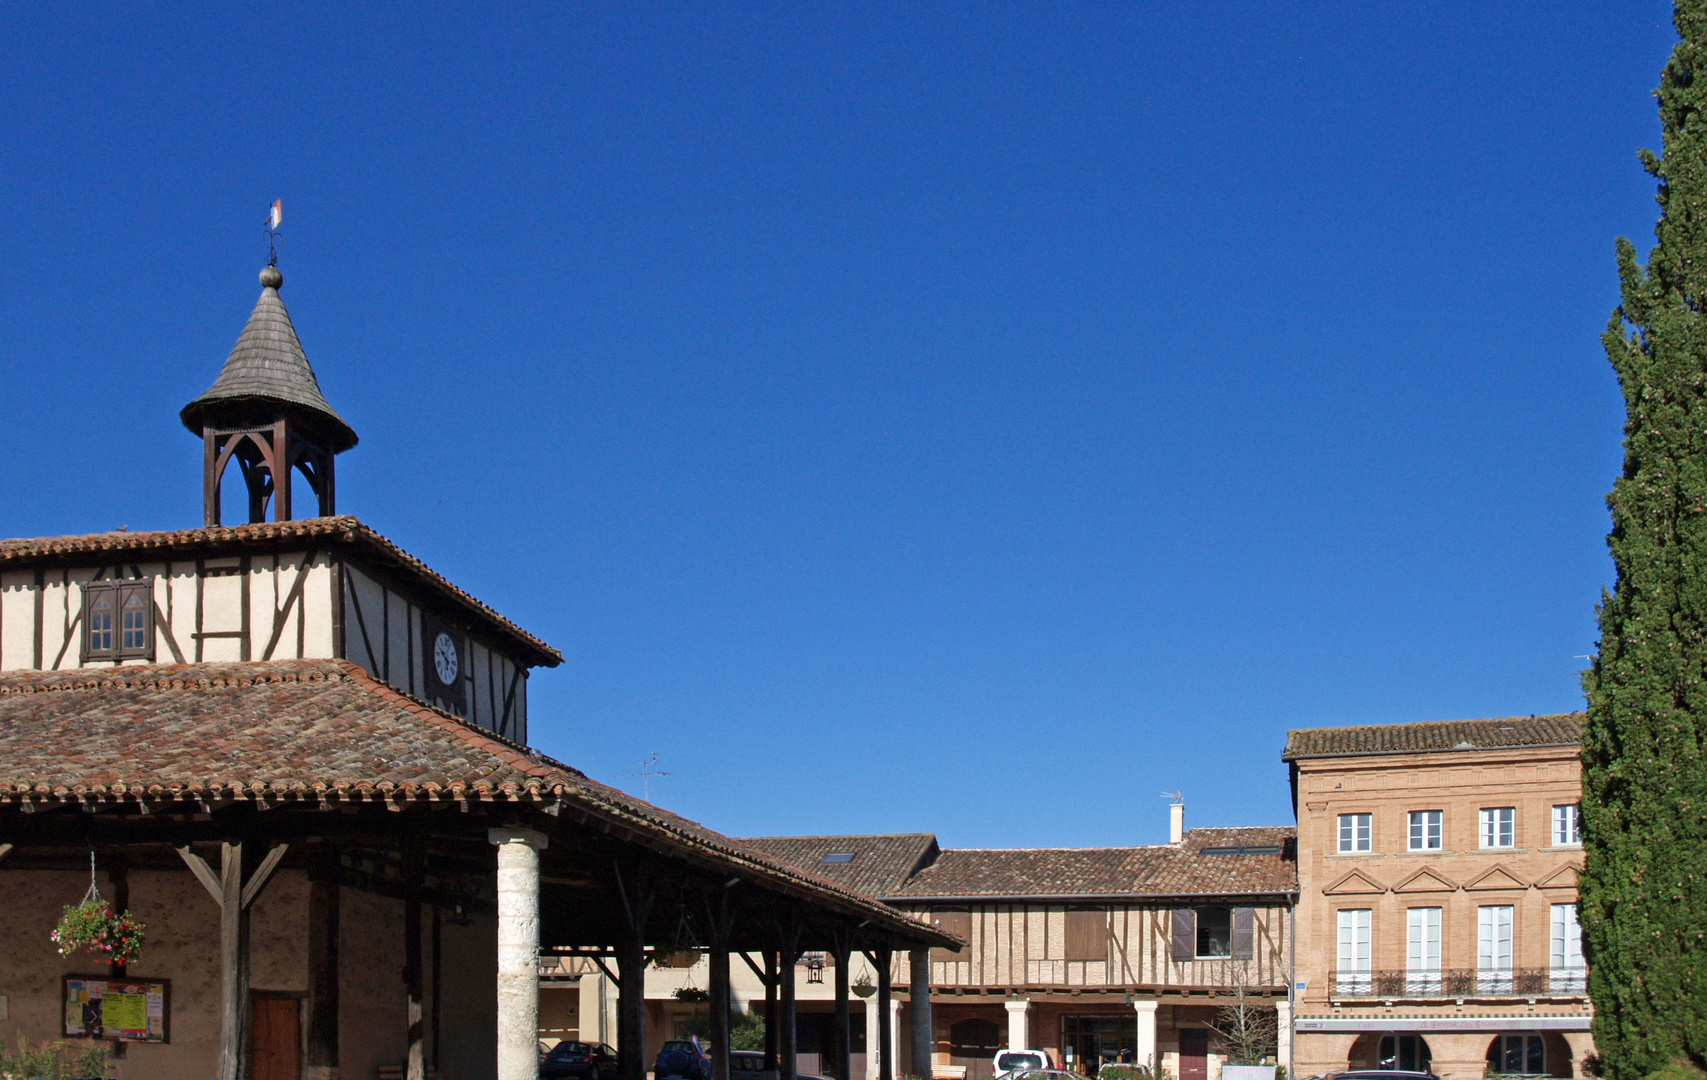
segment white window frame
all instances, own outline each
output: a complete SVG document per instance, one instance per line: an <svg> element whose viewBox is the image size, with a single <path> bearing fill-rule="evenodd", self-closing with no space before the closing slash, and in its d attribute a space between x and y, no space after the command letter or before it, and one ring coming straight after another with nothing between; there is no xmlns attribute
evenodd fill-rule
<svg viewBox="0 0 1707 1080"><path fill-rule="evenodd" d="M1515 847L1515 807L1492 807L1481 809L1479 813L1480 821L1479 837L1481 849L1500 849Z"/></svg>
<svg viewBox="0 0 1707 1080"><path fill-rule="evenodd" d="M1553 846L1580 846L1580 803L1554 805L1553 810Z"/></svg>
<svg viewBox="0 0 1707 1080"><path fill-rule="evenodd" d="M1407 943L1406 992L1411 995L1435 995L1441 993L1442 927L1442 907L1419 907L1407 909Z"/></svg>
<svg viewBox="0 0 1707 1080"><path fill-rule="evenodd" d="M1512 974L1514 919L1513 905L1485 905L1478 908L1478 938L1477 989L1485 993L1510 993L1512 989Z"/></svg>
<svg viewBox="0 0 1707 1080"><path fill-rule="evenodd" d="M1338 814L1338 853L1366 853L1372 851L1372 814L1366 813Z"/></svg>
<svg viewBox="0 0 1707 1080"><path fill-rule="evenodd" d="M1409 851L1441 850L1443 846L1443 811L1438 810L1409 811Z"/></svg>
<svg viewBox="0 0 1707 1080"><path fill-rule="evenodd" d="M1551 904L1550 919L1550 986L1556 993L1586 993L1586 966L1583 954L1578 909L1576 903Z"/></svg>
<svg viewBox="0 0 1707 1080"><path fill-rule="evenodd" d="M1368 996L1373 990L1372 961L1372 908L1338 910L1338 961L1334 991L1339 994Z"/></svg>

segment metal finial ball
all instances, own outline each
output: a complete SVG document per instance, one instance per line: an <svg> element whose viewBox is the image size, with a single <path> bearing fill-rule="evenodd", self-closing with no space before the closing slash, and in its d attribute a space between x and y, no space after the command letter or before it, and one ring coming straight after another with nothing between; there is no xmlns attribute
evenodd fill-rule
<svg viewBox="0 0 1707 1080"><path fill-rule="evenodd" d="M282 286L282 275L276 266L269 265L260 272L259 279L263 287L277 289Z"/></svg>

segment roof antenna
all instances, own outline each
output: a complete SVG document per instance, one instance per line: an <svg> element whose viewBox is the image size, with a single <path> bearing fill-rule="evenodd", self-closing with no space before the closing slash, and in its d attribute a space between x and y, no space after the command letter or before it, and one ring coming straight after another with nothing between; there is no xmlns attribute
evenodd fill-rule
<svg viewBox="0 0 1707 1080"><path fill-rule="evenodd" d="M669 772L653 768L659 760L658 751L653 751L647 759L643 759L639 762L640 772L618 775L624 777L641 777L643 781L643 798L650 803L649 790L649 782L652 777L659 776L669 776Z"/></svg>
<svg viewBox="0 0 1707 1080"><path fill-rule="evenodd" d="M1160 797L1172 800L1174 804L1183 804L1184 800L1183 791L1179 792L1169 793L1164 791L1160 795Z"/></svg>
<svg viewBox="0 0 1707 1080"><path fill-rule="evenodd" d="M275 233L282 221L282 200L276 200L272 205L265 225L268 243L269 255L267 267L276 267Z"/></svg>

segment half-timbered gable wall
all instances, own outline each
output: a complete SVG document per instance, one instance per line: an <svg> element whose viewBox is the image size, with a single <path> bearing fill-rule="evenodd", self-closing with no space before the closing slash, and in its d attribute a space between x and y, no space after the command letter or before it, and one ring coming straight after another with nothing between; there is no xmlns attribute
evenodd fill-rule
<svg viewBox="0 0 1707 1080"><path fill-rule="evenodd" d="M0 670L59 670L88 666L336 657L336 562L328 552L309 550L197 559L137 561L0 573ZM87 584L113 581L147 582L152 605L150 655L94 660L85 656L84 594Z"/></svg>
<svg viewBox="0 0 1707 1080"><path fill-rule="evenodd" d="M376 677L418 698L520 743L527 741L527 668L458 621L423 607L412 594L371 569L351 564L343 566L344 656ZM436 683L427 677L432 635L427 632L435 622L447 625L458 634L467 654L460 663L457 680L461 685L462 701L436 694Z"/></svg>
<svg viewBox="0 0 1707 1080"><path fill-rule="evenodd" d="M1105 906L1078 904L984 904L965 907L922 907L910 909L917 916L969 937L969 946L958 953L942 949L932 951L932 983L944 987L1142 987L1171 988L1284 987L1287 981L1288 907L1272 901L1248 906L1251 929L1249 959L1173 959L1172 934L1173 907L1121 902ZM1241 900L1204 897L1190 903L1223 903L1238 910Z"/></svg>
<svg viewBox="0 0 1707 1080"><path fill-rule="evenodd" d="M521 744L527 741L527 677L530 666L558 663L559 655L358 523L347 517L168 534L110 534L0 543L0 670L55 670L157 664L342 658L402 691ZM149 616L134 642L123 616L141 606ZM454 666L432 656L435 646L454 652Z"/></svg>

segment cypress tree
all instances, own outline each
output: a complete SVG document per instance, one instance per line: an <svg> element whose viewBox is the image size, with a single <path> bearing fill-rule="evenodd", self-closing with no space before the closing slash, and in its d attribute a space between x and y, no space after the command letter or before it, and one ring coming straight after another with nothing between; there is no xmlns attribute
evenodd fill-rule
<svg viewBox="0 0 1707 1080"><path fill-rule="evenodd" d="M1707 397L1707 0L1678 0L1673 15L1679 38L1656 91L1663 134L1661 157L1642 150L1641 161L1658 182L1656 242L1644 267L1628 239L1616 243L1621 298L1602 340L1626 399L1625 465L1608 498L1616 584L1599 606L1600 651L1584 680L1589 712L1583 743L1583 839L1587 857L1580 898L1598 1052L1610 1080L1635 1080L1679 1060L1707 1066L1707 677Z"/></svg>

